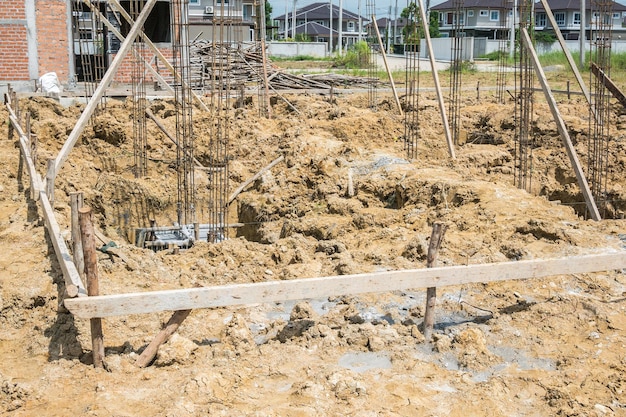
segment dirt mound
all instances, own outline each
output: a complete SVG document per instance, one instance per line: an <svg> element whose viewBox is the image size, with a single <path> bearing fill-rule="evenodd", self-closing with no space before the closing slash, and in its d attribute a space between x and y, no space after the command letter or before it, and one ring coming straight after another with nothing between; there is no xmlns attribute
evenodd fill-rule
<svg viewBox="0 0 626 417"><path fill-rule="evenodd" d="M425 342L420 330L426 294L419 290L193 311L170 340L162 346L152 366L139 370L134 362L172 313L108 318L104 322L107 372L90 367L89 322L72 318L58 303L64 285L36 205L28 200L26 175L18 169L18 150L5 125L0 130L0 236L5 243L0 262L0 406L2 415L182 416L187 415L503 415L624 415L626 302L626 279L622 271L461 286L439 289L434 343ZM134 177L131 103L111 100L78 142L56 180L55 212L66 237L70 219L69 192L84 191L86 204L94 208L97 227L115 241L126 260L99 253L100 288L103 294L268 281L424 267L432 222L444 222L448 227L437 264L456 265L556 257L623 249L626 233L622 220L585 221L580 191L546 106L536 103L538 140L533 151L533 193L515 188L513 102L504 106L468 98L462 114L468 141L457 149L457 160L449 159L435 100L420 102L421 137L416 160L408 159L403 148L404 122L391 105L381 105L376 113L369 109L366 95L338 95L334 104L320 96L302 95L286 96L298 112L279 99L273 107L273 120L260 119L253 103L234 110L230 146L230 191L281 155L285 159L239 194L228 211L228 222L244 224L229 232L229 239L216 244L200 242L179 254L135 248L129 241L135 227L172 224L176 218L176 146L148 120L148 174L142 178ZM81 106L61 107L54 100L35 98L20 101L32 112L32 131L38 136L38 172L45 172L47 159L56 155L78 117ZM624 138L618 134L611 146L606 213L618 219L625 211ZM561 106L579 153L584 158L587 122L575 99ZM195 113L195 155L202 164L208 162L212 114ZM206 223L210 180L203 171L196 171L198 221ZM150 108L171 132L176 128L172 100L153 101Z"/></svg>

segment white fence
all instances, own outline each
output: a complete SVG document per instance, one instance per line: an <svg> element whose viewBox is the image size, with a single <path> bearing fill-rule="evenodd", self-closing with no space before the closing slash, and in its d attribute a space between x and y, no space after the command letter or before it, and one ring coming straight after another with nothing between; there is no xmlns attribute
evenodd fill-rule
<svg viewBox="0 0 626 417"><path fill-rule="evenodd" d="M287 57L303 56L304 55L319 58L324 58L328 56L328 44L325 42L268 42L268 52L269 56Z"/></svg>
<svg viewBox="0 0 626 417"><path fill-rule="evenodd" d="M462 44L463 50L463 60L471 61L485 55L499 50L504 41L508 51L509 41L505 41L482 38L467 37ZM448 61L451 60L451 50L453 38L432 38L433 48L436 60ZM536 50L539 55L562 50L557 40L556 42L550 44L544 43L537 43ZM626 40L614 40L611 44L611 49L612 53L621 53L626 52ZM569 40L565 42L570 52L578 52L580 44L578 40ZM424 40L422 40L420 56L423 58L428 58L428 52ZM586 41L584 50L589 51L589 41Z"/></svg>

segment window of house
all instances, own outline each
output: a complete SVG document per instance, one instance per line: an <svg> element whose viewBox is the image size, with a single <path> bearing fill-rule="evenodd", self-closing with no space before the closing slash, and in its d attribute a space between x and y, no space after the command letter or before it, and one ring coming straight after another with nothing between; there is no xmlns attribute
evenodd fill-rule
<svg viewBox="0 0 626 417"><path fill-rule="evenodd" d="M356 31L355 30L355 22L353 21L348 21L347 24L347 31L352 32Z"/></svg>
<svg viewBox="0 0 626 417"><path fill-rule="evenodd" d="M252 19L254 16L254 8L252 4L244 4L243 7L243 19L246 20L252 20Z"/></svg>
<svg viewBox="0 0 626 417"><path fill-rule="evenodd" d="M482 17L488 16L489 14L487 10L480 10L479 16L480 15Z"/></svg>
<svg viewBox="0 0 626 417"><path fill-rule="evenodd" d="M565 17L565 13L563 12L555 12L554 15L555 20L558 26L565 26L566 22Z"/></svg>
<svg viewBox="0 0 626 417"><path fill-rule="evenodd" d="M189 0L189 5L200 5L200 0Z"/></svg>
<svg viewBox="0 0 626 417"><path fill-rule="evenodd" d="M490 13L490 21L499 21L499 11L497 10L492 10Z"/></svg>
<svg viewBox="0 0 626 417"><path fill-rule="evenodd" d="M546 13L537 13L535 18L537 27L544 27L546 26L547 18Z"/></svg>
<svg viewBox="0 0 626 417"><path fill-rule="evenodd" d="M573 22L571 22L575 25L580 25L581 21L581 14L579 12L575 12L573 15Z"/></svg>
<svg viewBox="0 0 626 417"><path fill-rule="evenodd" d="M468 10L467 12L467 16L470 17L474 17L474 11L472 10Z"/></svg>
<svg viewBox="0 0 626 417"><path fill-rule="evenodd" d="M446 24L448 25L452 25L455 23L454 14L455 13L449 12L447 13L446 14Z"/></svg>
<svg viewBox="0 0 626 417"><path fill-rule="evenodd" d="M459 16L459 23L460 25L464 25L465 23L465 15L462 11Z"/></svg>
<svg viewBox="0 0 626 417"><path fill-rule="evenodd" d="M613 13L613 19L619 19L620 17L620 13Z"/></svg>

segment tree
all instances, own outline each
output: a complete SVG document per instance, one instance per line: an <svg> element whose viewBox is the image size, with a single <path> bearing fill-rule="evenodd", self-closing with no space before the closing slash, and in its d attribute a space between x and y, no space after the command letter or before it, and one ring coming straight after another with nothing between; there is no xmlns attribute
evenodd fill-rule
<svg viewBox="0 0 626 417"><path fill-rule="evenodd" d="M408 20L407 25L403 28L403 33L406 43L414 43L419 39L424 38L424 33L420 24L418 28L418 23L420 20L420 13L419 8L415 2L411 2L409 6L403 9L400 16ZM435 11L431 11L429 19L429 34L431 38L436 38L440 36L439 25L439 14Z"/></svg>
<svg viewBox="0 0 626 417"><path fill-rule="evenodd" d="M273 9L269 1L266 0L265 3L265 17L266 23L265 21L266 27L267 28L268 28L272 26L272 20L271 16Z"/></svg>

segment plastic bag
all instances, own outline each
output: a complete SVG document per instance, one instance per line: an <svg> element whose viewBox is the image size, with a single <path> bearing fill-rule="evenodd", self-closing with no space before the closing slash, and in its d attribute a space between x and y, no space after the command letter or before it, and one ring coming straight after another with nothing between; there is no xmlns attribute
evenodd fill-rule
<svg viewBox="0 0 626 417"><path fill-rule="evenodd" d="M39 82L41 86L42 91L45 93L54 93L58 94L61 92L61 88L56 72L50 72L43 75L39 78Z"/></svg>

